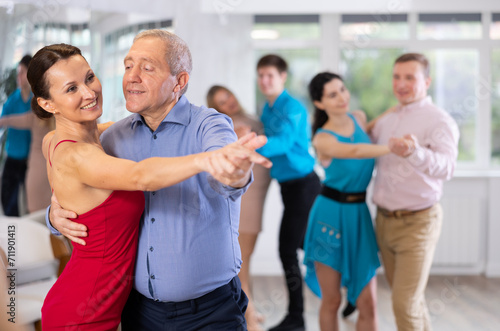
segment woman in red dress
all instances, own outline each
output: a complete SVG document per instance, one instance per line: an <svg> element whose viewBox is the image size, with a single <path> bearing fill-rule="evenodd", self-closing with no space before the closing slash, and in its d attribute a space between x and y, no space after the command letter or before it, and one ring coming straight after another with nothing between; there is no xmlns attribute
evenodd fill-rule
<svg viewBox="0 0 500 331"><path fill-rule="evenodd" d="M248 136L217 151L173 158L153 158L138 162L113 157L106 154L100 144L97 120L102 115L102 89L100 83L78 48L63 44L44 47L34 56L28 71L28 79L33 90L32 109L39 118L55 117L56 130L45 137L42 148L47 164L49 182L60 204L66 209L78 212L78 222L87 225L88 231L85 247L76 243L71 259L63 272L46 297L42 310L42 325L44 331L57 330L116 330L120 321L121 312L131 289L137 244L138 227L144 206L144 196L142 191L152 191L175 184L203 171L212 171L214 162L218 163L221 157L253 158L243 144L254 136Z"/></svg>

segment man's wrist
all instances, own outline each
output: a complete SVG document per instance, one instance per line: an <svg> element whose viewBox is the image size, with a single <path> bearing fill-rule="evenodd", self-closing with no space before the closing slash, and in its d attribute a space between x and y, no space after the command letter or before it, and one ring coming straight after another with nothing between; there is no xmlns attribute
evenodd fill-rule
<svg viewBox="0 0 500 331"><path fill-rule="evenodd" d="M236 182L229 185L231 188L238 189L242 188L248 185L251 180L251 175L249 174L242 179Z"/></svg>

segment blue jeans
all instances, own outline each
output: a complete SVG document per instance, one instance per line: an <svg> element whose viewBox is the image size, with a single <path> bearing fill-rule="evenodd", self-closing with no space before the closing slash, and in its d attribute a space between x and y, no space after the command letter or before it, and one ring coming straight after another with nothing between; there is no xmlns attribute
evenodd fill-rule
<svg viewBox="0 0 500 331"><path fill-rule="evenodd" d="M241 289L240 279L236 276L227 284L199 298L180 302L157 302L144 296L133 289L122 313L122 331L188 331L192 330L237 331L247 331L244 315L248 302L247 296Z"/></svg>

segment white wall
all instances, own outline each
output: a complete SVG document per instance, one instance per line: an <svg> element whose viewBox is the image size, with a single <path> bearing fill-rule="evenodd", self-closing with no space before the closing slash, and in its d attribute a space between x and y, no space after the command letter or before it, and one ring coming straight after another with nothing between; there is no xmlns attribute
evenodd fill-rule
<svg viewBox="0 0 500 331"><path fill-rule="evenodd" d="M176 17L174 29L177 34L186 41L190 48L193 59L193 69L190 80L187 95L191 102L198 105L206 103L206 93L210 86L215 84L224 85L235 93L244 107L248 109L254 109L255 98L254 81L253 50L250 35L253 22L253 15L240 15L222 16L215 14L202 14L199 10L193 9L179 8Z"/></svg>

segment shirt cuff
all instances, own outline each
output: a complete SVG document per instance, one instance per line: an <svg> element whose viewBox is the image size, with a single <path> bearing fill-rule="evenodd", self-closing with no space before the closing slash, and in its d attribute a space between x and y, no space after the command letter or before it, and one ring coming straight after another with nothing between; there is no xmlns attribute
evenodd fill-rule
<svg viewBox="0 0 500 331"><path fill-rule="evenodd" d="M231 198L234 200L240 197L245 193L253 181L254 179L253 174L253 170L250 177L250 178L247 184L244 186L240 188L235 188L221 183L214 178L212 176L208 175L208 181L210 185L216 192L220 194L224 197L227 198Z"/></svg>
<svg viewBox="0 0 500 331"><path fill-rule="evenodd" d="M50 212L50 208L51 206L49 205L46 210L46 213L45 218L47 227L48 227L52 234L56 235L58 236L62 234L51 225L50 221L50 217L49 219Z"/></svg>

